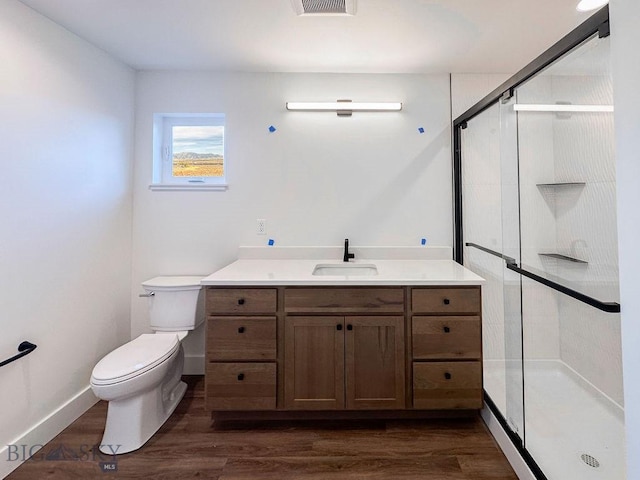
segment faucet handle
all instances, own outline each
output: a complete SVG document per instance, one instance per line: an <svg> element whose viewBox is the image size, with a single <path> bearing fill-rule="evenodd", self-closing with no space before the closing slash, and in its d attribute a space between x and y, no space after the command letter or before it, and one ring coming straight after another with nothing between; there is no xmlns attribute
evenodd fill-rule
<svg viewBox="0 0 640 480"><path fill-rule="evenodd" d="M348 238L345 238L344 249L343 261L348 263L349 259L351 259L355 258L355 254L353 253L349 253L349 242Z"/></svg>

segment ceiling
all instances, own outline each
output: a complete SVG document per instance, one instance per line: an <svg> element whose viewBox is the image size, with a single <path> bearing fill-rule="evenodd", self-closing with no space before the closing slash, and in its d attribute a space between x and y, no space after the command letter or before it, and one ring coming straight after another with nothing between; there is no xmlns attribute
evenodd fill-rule
<svg viewBox="0 0 640 480"><path fill-rule="evenodd" d="M289 0L20 0L25 4L138 70L198 70L254 72L461 73L514 73L587 18L590 14L576 11L576 0L358 0L356 16L297 17Z"/></svg>

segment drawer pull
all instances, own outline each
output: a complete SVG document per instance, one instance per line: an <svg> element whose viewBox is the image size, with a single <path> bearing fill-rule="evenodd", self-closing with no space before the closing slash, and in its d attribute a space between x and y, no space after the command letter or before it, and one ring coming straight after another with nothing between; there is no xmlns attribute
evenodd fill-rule
<svg viewBox="0 0 640 480"><path fill-rule="evenodd" d="M446 380L450 380L452 377L450 373L446 372L444 375L444 376Z"/></svg>
<svg viewBox="0 0 640 480"><path fill-rule="evenodd" d="M337 330L340 331L344 328L343 327L342 324L337 324L336 327Z"/></svg>
<svg viewBox="0 0 640 480"><path fill-rule="evenodd" d="M444 298L443 300L443 304L445 305L449 305L450 304L450 300L448 298Z"/></svg>
<svg viewBox="0 0 640 480"><path fill-rule="evenodd" d="M237 377L238 381L243 381L244 379L244 375L243 373L239 373Z"/></svg>
<svg viewBox="0 0 640 480"><path fill-rule="evenodd" d="M240 298L239 300L238 298L238 305L243 305L245 304L245 300L244 298Z"/></svg>
<svg viewBox="0 0 640 480"><path fill-rule="evenodd" d="M349 324L347 326L347 330L349 330L349 331L353 330L353 325Z"/></svg>
<svg viewBox="0 0 640 480"><path fill-rule="evenodd" d="M443 327L444 333L450 333L450 327L446 326Z"/></svg>
<svg viewBox="0 0 640 480"><path fill-rule="evenodd" d="M238 333L242 334L243 333L245 332L245 327L242 326L238 328Z"/></svg>

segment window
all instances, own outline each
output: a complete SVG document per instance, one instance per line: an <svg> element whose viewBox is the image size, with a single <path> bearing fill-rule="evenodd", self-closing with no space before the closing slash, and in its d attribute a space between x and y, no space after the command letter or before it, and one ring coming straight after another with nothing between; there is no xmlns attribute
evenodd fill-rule
<svg viewBox="0 0 640 480"><path fill-rule="evenodd" d="M154 119L154 153L152 190L226 190L226 167L224 151L224 140L225 118L223 114L155 114Z"/></svg>

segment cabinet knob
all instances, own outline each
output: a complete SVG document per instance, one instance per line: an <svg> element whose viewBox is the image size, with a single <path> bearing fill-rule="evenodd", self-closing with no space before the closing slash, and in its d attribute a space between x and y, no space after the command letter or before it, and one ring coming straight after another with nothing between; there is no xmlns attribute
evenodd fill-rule
<svg viewBox="0 0 640 480"><path fill-rule="evenodd" d="M244 380L244 375L245 374L241 373L237 375L237 379L240 381Z"/></svg>
<svg viewBox="0 0 640 480"><path fill-rule="evenodd" d="M444 326L443 329L445 333L450 333L450 327L446 326Z"/></svg>
<svg viewBox="0 0 640 480"><path fill-rule="evenodd" d="M245 304L245 300L244 298L240 298L239 300L238 298L238 305L243 305Z"/></svg>
<svg viewBox="0 0 640 480"><path fill-rule="evenodd" d="M446 372L444 375L445 379L450 380L452 376L451 375L450 373Z"/></svg>
<svg viewBox="0 0 640 480"><path fill-rule="evenodd" d="M443 304L445 305L449 305L450 304L450 300L448 298L444 298L443 300Z"/></svg>
<svg viewBox="0 0 640 480"><path fill-rule="evenodd" d="M349 330L349 331L353 330L353 325L349 324L347 326L347 330Z"/></svg>
<svg viewBox="0 0 640 480"><path fill-rule="evenodd" d="M336 327L337 330L339 331L343 329L343 328L342 324L337 324Z"/></svg>
<svg viewBox="0 0 640 480"><path fill-rule="evenodd" d="M238 333L242 334L243 333L245 332L245 327L242 326L238 328Z"/></svg>

